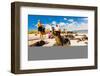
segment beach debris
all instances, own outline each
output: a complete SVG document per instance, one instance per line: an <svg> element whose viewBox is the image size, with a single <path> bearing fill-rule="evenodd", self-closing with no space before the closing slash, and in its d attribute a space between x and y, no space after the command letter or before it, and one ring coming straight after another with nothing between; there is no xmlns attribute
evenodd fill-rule
<svg viewBox="0 0 100 76"><path fill-rule="evenodd" d="M64 35L68 38L71 39L71 40L75 38L75 36L71 34L67 35Z"/></svg>
<svg viewBox="0 0 100 76"><path fill-rule="evenodd" d="M88 40L88 38L85 34L82 38L83 41Z"/></svg>
<svg viewBox="0 0 100 76"><path fill-rule="evenodd" d="M76 36L78 36L77 32L75 35Z"/></svg>
<svg viewBox="0 0 100 76"><path fill-rule="evenodd" d="M88 40L88 37L86 35L82 35L82 37L78 38L76 38L77 42L84 41ZM86 42L85 44L87 44Z"/></svg>
<svg viewBox="0 0 100 76"><path fill-rule="evenodd" d="M88 44L88 42L83 42L86 44Z"/></svg>
<svg viewBox="0 0 100 76"><path fill-rule="evenodd" d="M77 42L79 42L83 40L80 38L76 38Z"/></svg>

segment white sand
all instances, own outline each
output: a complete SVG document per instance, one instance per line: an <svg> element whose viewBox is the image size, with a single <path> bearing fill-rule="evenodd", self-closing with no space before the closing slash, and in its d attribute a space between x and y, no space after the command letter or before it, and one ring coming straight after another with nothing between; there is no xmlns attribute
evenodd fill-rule
<svg viewBox="0 0 100 76"><path fill-rule="evenodd" d="M29 35L28 40L28 45L31 45L39 41L40 41L40 37L39 34L35 35L36 34L29 34L28 37ZM51 39L48 38L48 35L45 35L44 37L44 41L48 42L49 43L42 46L43 47L47 47L54 46L55 42L56 44L55 38ZM87 40L83 41L77 42L77 40L70 40L71 42L71 46L85 46L88 45L84 42L89 42ZM78 33L79 36L75 36L75 38L81 38L82 36L80 35L86 35L87 37L87 34L86 33L82 34L83 33L80 34Z"/></svg>

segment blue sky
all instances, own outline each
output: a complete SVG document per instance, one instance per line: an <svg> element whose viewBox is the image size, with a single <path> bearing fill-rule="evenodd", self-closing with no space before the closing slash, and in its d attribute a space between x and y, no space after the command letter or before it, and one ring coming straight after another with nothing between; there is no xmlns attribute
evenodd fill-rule
<svg viewBox="0 0 100 76"><path fill-rule="evenodd" d="M39 19L44 26L45 27L47 27L49 25L55 26L57 24L61 26L61 28L69 28L67 29L72 30L82 28L87 29L88 21L88 17L83 17L69 16L56 16L42 15L28 15L28 30L36 30L37 28L37 24Z"/></svg>

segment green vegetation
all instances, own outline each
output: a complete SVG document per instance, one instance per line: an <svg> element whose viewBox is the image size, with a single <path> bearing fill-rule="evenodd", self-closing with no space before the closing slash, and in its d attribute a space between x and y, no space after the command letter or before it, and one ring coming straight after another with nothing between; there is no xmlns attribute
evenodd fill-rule
<svg viewBox="0 0 100 76"><path fill-rule="evenodd" d="M39 32L36 30L32 30L27 32L29 33L27 34L35 34Z"/></svg>

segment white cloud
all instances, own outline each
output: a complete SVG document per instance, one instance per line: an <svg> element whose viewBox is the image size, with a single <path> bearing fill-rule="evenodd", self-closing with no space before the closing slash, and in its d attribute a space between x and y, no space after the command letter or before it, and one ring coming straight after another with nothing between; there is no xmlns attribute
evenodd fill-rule
<svg viewBox="0 0 100 76"><path fill-rule="evenodd" d="M70 23L67 23L61 22L57 25L59 25L61 30L65 29L70 31L77 30L88 30L88 24L83 22L81 23L79 23L75 21L74 21ZM52 25L48 24L44 24L46 30L47 29L52 30L52 26L55 27L56 23L56 21L51 22L54 24Z"/></svg>
<svg viewBox="0 0 100 76"><path fill-rule="evenodd" d="M78 29L76 30L88 30L88 24L86 23L81 23Z"/></svg>
<svg viewBox="0 0 100 76"><path fill-rule="evenodd" d="M74 20L72 19L67 20L70 22L74 22Z"/></svg>
<svg viewBox="0 0 100 76"><path fill-rule="evenodd" d="M60 22L58 25L61 27L65 26L67 24L63 22Z"/></svg>
<svg viewBox="0 0 100 76"><path fill-rule="evenodd" d="M86 23L80 23L80 24L76 22L71 23L67 24L67 27L65 27L66 29L71 31L76 30L88 30L88 24ZM76 24L77 24L77 25L76 26Z"/></svg>
<svg viewBox="0 0 100 76"><path fill-rule="evenodd" d="M32 25L38 27L37 24L36 25Z"/></svg>
<svg viewBox="0 0 100 76"><path fill-rule="evenodd" d="M45 29L47 29L52 30L52 29L51 25L47 24L45 24Z"/></svg>
<svg viewBox="0 0 100 76"><path fill-rule="evenodd" d="M65 29L66 25L66 23L62 22L61 22L57 25L59 25L61 30Z"/></svg>
<svg viewBox="0 0 100 76"><path fill-rule="evenodd" d="M67 20L67 18L64 18L64 20Z"/></svg>
<svg viewBox="0 0 100 76"><path fill-rule="evenodd" d="M56 25L56 21L52 21L52 24L55 25Z"/></svg>
<svg viewBox="0 0 100 76"><path fill-rule="evenodd" d="M72 31L76 29L77 27L78 26L74 25L74 23L70 23L66 26L68 27L65 27L67 30Z"/></svg>
<svg viewBox="0 0 100 76"><path fill-rule="evenodd" d="M89 19L87 18L83 18L84 21L87 21Z"/></svg>

